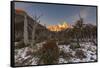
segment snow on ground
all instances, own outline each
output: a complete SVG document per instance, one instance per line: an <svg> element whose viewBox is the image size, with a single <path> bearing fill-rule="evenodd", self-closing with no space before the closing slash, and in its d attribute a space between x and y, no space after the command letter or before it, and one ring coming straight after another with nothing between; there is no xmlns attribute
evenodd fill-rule
<svg viewBox="0 0 100 68"><path fill-rule="evenodd" d="M67 61L63 58L59 58L59 63L68 63L68 61Z"/></svg>
<svg viewBox="0 0 100 68"><path fill-rule="evenodd" d="M58 46L60 49L60 51L69 52L70 52L71 49L70 48L69 49L70 45L65 46L67 45L60 45Z"/></svg>
<svg viewBox="0 0 100 68"><path fill-rule="evenodd" d="M19 49L15 49L15 63L17 64L18 63L26 65L37 65L37 62L39 58L33 56L35 55L32 54L34 50L30 47L26 47ZM42 45L46 42L44 42L36 44L37 48L37 50L42 47ZM28 61L25 63L23 62L25 61L27 60ZM27 63L30 62L30 64ZM28 59L30 60L28 60L27 59Z"/></svg>
<svg viewBox="0 0 100 68"><path fill-rule="evenodd" d="M57 63L66 63L73 62L71 63L76 62L86 62L95 61L97 58L96 50L98 49L96 49L97 47L90 42L83 42L85 43L80 43L81 47L82 48L78 48L78 49L83 51L85 56L87 57L85 58L77 58L75 55L76 51L71 49L70 50L70 45L58 45L58 46L60 50L61 51L62 51L67 54L68 53L70 53L74 56L72 57L68 60L64 59L66 58L60 57L59 58L59 62ZM25 64L28 65L37 65L37 61L40 59L36 57L35 58L32 54L32 50L33 52L32 48L28 47L24 47L26 48L16 49L15 52L15 63L18 63L23 64L23 62L25 66ZM38 42L37 46L38 48L42 47L42 46L45 42L39 44ZM29 62L31 63L28 63Z"/></svg>
<svg viewBox="0 0 100 68"><path fill-rule="evenodd" d="M37 65L37 62L39 58L33 57L31 61L32 61L31 65Z"/></svg>
<svg viewBox="0 0 100 68"><path fill-rule="evenodd" d="M68 63L68 61L71 62L86 62L95 61L97 58L96 50L98 49L96 49L97 47L90 42L86 42L88 43L85 42L84 43L80 43L80 44L82 48L79 48L80 51L81 49L84 53L86 57L86 58L81 59L79 58L74 57L70 59L71 60L67 60L59 58L59 63L62 63L60 62L65 63L65 62ZM70 50L70 45L59 45L60 51L64 51L65 53L69 52L74 56L75 56L75 51L71 49Z"/></svg>

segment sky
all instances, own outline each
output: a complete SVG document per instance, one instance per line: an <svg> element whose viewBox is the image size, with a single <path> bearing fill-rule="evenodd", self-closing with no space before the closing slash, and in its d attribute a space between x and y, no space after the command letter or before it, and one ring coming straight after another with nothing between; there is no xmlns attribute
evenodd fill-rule
<svg viewBox="0 0 100 68"><path fill-rule="evenodd" d="M86 24L89 23L95 25L96 25L96 7L90 6L81 6L73 5L69 5L65 4L67 5L50 4L36 3L19 2L15 2L15 9L21 9L27 12L29 16L34 17L32 16L38 15L36 16L41 16L39 20L40 20L40 23L47 26L52 25L54 25L65 22L69 24L73 25L75 24L75 20L76 22L79 18L79 14L83 19L85 24L86 22Z"/></svg>

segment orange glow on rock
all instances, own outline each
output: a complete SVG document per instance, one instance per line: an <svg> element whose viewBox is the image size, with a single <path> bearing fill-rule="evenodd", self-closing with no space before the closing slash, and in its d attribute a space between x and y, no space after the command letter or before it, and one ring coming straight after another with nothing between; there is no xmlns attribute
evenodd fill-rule
<svg viewBox="0 0 100 68"><path fill-rule="evenodd" d="M51 31L59 31L64 30L70 28L72 28L72 26L64 22L63 24L53 25L46 27Z"/></svg>

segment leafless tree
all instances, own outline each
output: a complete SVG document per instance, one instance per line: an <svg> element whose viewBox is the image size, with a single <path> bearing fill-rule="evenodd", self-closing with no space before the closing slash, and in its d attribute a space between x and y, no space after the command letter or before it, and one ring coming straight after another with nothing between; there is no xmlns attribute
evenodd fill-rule
<svg viewBox="0 0 100 68"><path fill-rule="evenodd" d="M32 31L32 35L31 46L32 48L36 48L35 43L35 39L36 33L35 35L36 31L36 29L39 22L40 24L40 20L39 20L42 15L42 14L39 16L35 15L33 16L34 22L33 28Z"/></svg>

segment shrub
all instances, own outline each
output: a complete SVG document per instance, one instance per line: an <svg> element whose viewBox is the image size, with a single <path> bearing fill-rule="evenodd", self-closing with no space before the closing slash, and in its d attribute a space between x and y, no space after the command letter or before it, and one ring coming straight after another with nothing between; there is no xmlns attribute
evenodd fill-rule
<svg viewBox="0 0 100 68"><path fill-rule="evenodd" d="M38 64L57 64L58 63L59 53L59 49L57 45L56 46L56 41L52 40L50 40L46 42L41 49L40 54L41 52L40 57L40 61L39 59Z"/></svg>
<svg viewBox="0 0 100 68"><path fill-rule="evenodd" d="M23 41L19 41L19 42L16 43L18 44L15 44L16 49L24 48L25 46L24 42Z"/></svg>
<svg viewBox="0 0 100 68"><path fill-rule="evenodd" d="M18 44L15 44L15 48L18 49L19 49L29 46L29 44L27 45L25 45L23 40L16 43Z"/></svg>
<svg viewBox="0 0 100 68"><path fill-rule="evenodd" d="M67 41L60 41L59 40L58 45L67 45L71 42Z"/></svg>
<svg viewBox="0 0 100 68"><path fill-rule="evenodd" d="M60 53L61 57L67 60L70 60L73 56L70 52L64 53L66 52L62 51Z"/></svg>
<svg viewBox="0 0 100 68"><path fill-rule="evenodd" d="M86 58L86 57L84 53L84 51L80 50L76 50L75 56L78 58L83 59L81 58Z"/></svg>
<svg viewBox="0 0 100 68"><path fill-rule="evenodd" d="M70 48L74 50L81 47L80 46L80 45L76 43L72 43L74 44L70 44Z"/></svg>

